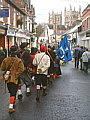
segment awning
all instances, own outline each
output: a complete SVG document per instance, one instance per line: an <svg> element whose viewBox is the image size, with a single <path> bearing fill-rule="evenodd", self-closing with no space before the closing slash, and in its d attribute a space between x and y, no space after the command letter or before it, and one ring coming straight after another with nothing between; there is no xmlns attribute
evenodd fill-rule
<svg viewBox="0 0 90 120"><path fill-rule="evenodd" d="M78 27L79 27L83 24L81 23L77 25L73 28L67 31L66 34L69 34L74 33L78 31Z"/></svg>

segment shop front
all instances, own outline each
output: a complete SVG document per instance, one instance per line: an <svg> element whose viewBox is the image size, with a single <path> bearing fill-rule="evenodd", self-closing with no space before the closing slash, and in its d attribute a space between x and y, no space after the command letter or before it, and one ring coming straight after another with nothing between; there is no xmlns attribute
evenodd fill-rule
<svg viewBox="0 0 90 120"><path fill-rule="evenodd" d="M6 31L6 27L2 26L0 26L0 47L6 48L5 47L5 41Z"/></svg>

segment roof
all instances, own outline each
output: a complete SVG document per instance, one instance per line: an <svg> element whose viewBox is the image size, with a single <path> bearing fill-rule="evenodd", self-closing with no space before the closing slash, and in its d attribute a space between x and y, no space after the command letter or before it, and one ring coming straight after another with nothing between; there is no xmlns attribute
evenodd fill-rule
<svg viewBox="0 0 90 120"><path fill-rule="evenodd" d="M64 32L60 32L62 33L58 33L55 35L60 36L64 34ZM56 34L51 34L54 35Z"/></svg>
<svg viewBox="0 0 90 120"><path fill-rule="evenodd" d="M67 30L65 26L63 25L57 25L57 29L60 30Z"/></svg>
<svg viewBox="0 0 90 120"><path fill-rule="evenodd" d="M49 29L53 29L53 25L50 24L48 25Z"/></svg>
<svg viewBox="0 0 90 120"><path fill-rule="evenodd" d="M73 28L67 31L66 34L74 33L78 31L78 27L79 27L83 24L81 23L77 25Z"/></svg>

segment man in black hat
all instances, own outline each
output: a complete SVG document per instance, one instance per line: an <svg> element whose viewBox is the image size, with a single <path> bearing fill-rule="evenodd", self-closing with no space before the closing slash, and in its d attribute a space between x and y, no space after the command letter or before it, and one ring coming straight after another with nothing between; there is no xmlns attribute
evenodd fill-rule
<svg viewBox="0 0 90 120"><path fill-rule="evenodd" d="M11 46L10 51L10 56L4 59L1 65L1 69L2 71L6 71L7 74L3 75L6 77L3 77L5 82L6 84L7 82L7 87L10 94L10 99L9 110L10 114L11 112L15 112L15 108L14 107L16 95L18 89L19 79L18 79L21 74L24 70L24 65L21 59L17 58L16 55L17 51L16 53L17 50L15 46Z"/></svg>
<svg viewBox="0 0 90 120"><path fill-rule="evenodd" d="M24 63L25 71L24 71L26 74L27 76L28 66L30 64L31 58L30 58L30 53L27 50L28 43L25 42L21 43L20 48L21 49L18 55L17 56L22 59L23 63ZM21 84L20 83L18 88L18 99L22 99ZM28 83L28 85L26 84L26 95L30 95L30 84ZM25 80L25 79L24 80ZM25 81L24 81L25 82Z"/></svg>

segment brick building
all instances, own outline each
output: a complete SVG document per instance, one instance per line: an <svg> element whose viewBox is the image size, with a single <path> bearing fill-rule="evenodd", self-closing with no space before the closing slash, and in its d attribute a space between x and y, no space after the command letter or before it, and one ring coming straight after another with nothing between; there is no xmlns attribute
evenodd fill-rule
<svg viewBox="0 0 90 120"><path fill-rule="evenodd" d="M31 38L32 34L32 30L33 28L31 27L34 27L32 23L34 21L33 16L35 16L35 9L32 4L31 6L31 1L29 0L25 1L27 0L11 0L13 1L9 0L0 0L0 7L2 10L7 9L9 10L9 16L7 17L4 16L0 17L0 32L1 30L0 37L0 46L9 50L10 46L16 44L16 42L19 46L21 43L22 42L26 41L30 43ZM1 12L0 14L1 16Z"/></svg>
<svg viewBox="0 0 90 120"><path fill-rule="evenodd" d="M82 15L82 25L79 29L79 38L80 44L90 49L90 4L83 10Z"/></svg>

